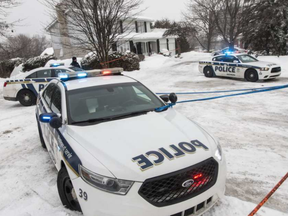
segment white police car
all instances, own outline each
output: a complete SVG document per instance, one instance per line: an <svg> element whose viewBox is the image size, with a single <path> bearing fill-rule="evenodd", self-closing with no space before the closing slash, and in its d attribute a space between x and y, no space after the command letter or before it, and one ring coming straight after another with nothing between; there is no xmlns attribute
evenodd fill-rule
<svg viewBox="0 0 288 216"><path fill-rule="evenodd" d="M219 55L212 58L212 61L199 61L199 71L207 77L219 76L228 77L243 78L251 82L255 82L259 80L265 80L277 78L281 75L281 69L280 65L272 63L256 60L258 59L246 54L226 54L224 55Z"/></svg>
<svg viewBox="0 0 288 216"><path fill-rule="evenodd" d="M39 95L36 108L36 115L41 143L48 151L58 171L57 184L60 198L64 206L72 210L82 211L86 216L176 216L201 214L214 205L216 201L224 195L226 176L226 163L218 141L200 126L196 123L179 114L172 106L177 100L176 94L164 95L159 98L142 84L134 79L119 74L120 70L115 69L113 73L108 70L103 71L95 77L70 80L64 73L60 75L68 81L53 79ZM89 77L97 74L88 73ZM171 104L165 104L170 100Z"/></svg>
<svg viewBox="0 0 288 216"><path fill-rule="evenodd" d="M45 67L35 69L25 73L20 74L13 79L8 79L4 82L3 91L3 96L5 100L14 101L19 101L21 105L26 106L30 106L35 104L39 92L43 89L46 84L54 78L57 77L59 73L75 73L75 71L84 71L80 68L70 67L69 68L65 67L58 67L54 66L54 67Z"/></svg>

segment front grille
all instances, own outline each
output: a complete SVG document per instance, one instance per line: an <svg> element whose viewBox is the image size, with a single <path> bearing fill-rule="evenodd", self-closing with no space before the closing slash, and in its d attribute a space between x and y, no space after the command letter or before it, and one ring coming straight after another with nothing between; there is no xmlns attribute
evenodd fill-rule
<svg viewBox="0 0 288 216"><path fill-rule="evenodd" d="M281 75L279 74L277 75L273 75L268 78L273 78L278 77Z"/></svg>
<svg viewBox="0 0 288 216"><path fill-rule="evenodd" d="M213 158L209 158L209 159L187 168L171 173L161 176L153 178L146 180L140 188L138 193L146 200L154 206L161 207L178 203L196 196L204 192L210 188L215 184L217 180L218 170L218 164ZM187 187L183 187L184 182L187 182L188 179L191 185Z"/></svg>
<svg viewBox="0 0 288 216"><path fill-rule="evenodd" d="M281 72L281 67L275 67L277 68L272 68L271 73L276 73Z"/></svg>

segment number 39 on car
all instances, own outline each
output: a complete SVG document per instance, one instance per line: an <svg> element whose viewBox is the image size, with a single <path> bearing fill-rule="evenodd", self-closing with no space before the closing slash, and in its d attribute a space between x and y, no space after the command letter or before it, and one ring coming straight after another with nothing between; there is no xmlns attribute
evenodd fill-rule
<svg viewBox="0 0 288 216"><path fill-rule="evenodd" d="M201 214L209 209L224 195L226 176L226 164L219 142L199 125L183 116L171 107L177 100L176 94L163 95L159 98L141 83L131 78L119 74L120 68L112 71L108 70L93 74L78 73L73 76L61 74L62 80L56 79L52 80L39 95L36 108L36 115L39 133L42 146L46 147L58 171L57 183L59 195L64 206L72 210L82 211L85 216L165 216L196 215Z"/></svg>

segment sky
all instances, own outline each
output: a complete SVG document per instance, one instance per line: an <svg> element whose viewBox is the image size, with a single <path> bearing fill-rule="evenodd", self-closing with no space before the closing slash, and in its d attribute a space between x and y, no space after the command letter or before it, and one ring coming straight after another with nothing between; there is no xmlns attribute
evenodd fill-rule
<svg viewBox="0 0 288 216"><path fill-rule="evenodd" d="M31 36L37 34L45 34L44 28L51 22L51 18L45 5L41 3L44 0L19 0L23 3L19 6L10 10L9 16L6 18L10 22L14 22L20 20L20 22L16 22L16 26L14 26L12 34L27 34ZM173 20L180 21L182 16L181 12L185 10L185 4L190 0L143 0L142 8L148 8L140 15L147 17L157 20L157 19L166 18Z"/></svg>

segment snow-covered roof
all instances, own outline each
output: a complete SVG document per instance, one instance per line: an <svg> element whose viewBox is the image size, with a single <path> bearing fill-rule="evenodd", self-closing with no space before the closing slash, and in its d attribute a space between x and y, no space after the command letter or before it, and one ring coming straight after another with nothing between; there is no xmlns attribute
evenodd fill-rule
<svg viewBox="0 0 288 216"><path fill-rule="evenodd" d="M138 21L145 21L150 22L154 22L154 19L148 17L142 16L133 16L132 19L134 19Z"/></svg>
<svg viewBox="0 0 288 216"><path fill-rule="evenodd" d="M142 33L137 33L133 32L126 34L119 35L118 38L120 40L135 40L133 41L142 40L154 40L164 38L177 38L177 36L170 35L165 37L163 36L167 29L156 29L158 28L154 29L150 32Z"/></svg>
<svg viewBox="0 0 288 216"><path fill-rule="evenodd" d="M48 47L50 48L47 48L42 52L40 56L51 55L55 54L54 53L54 51L53 47Z"/></svg>

